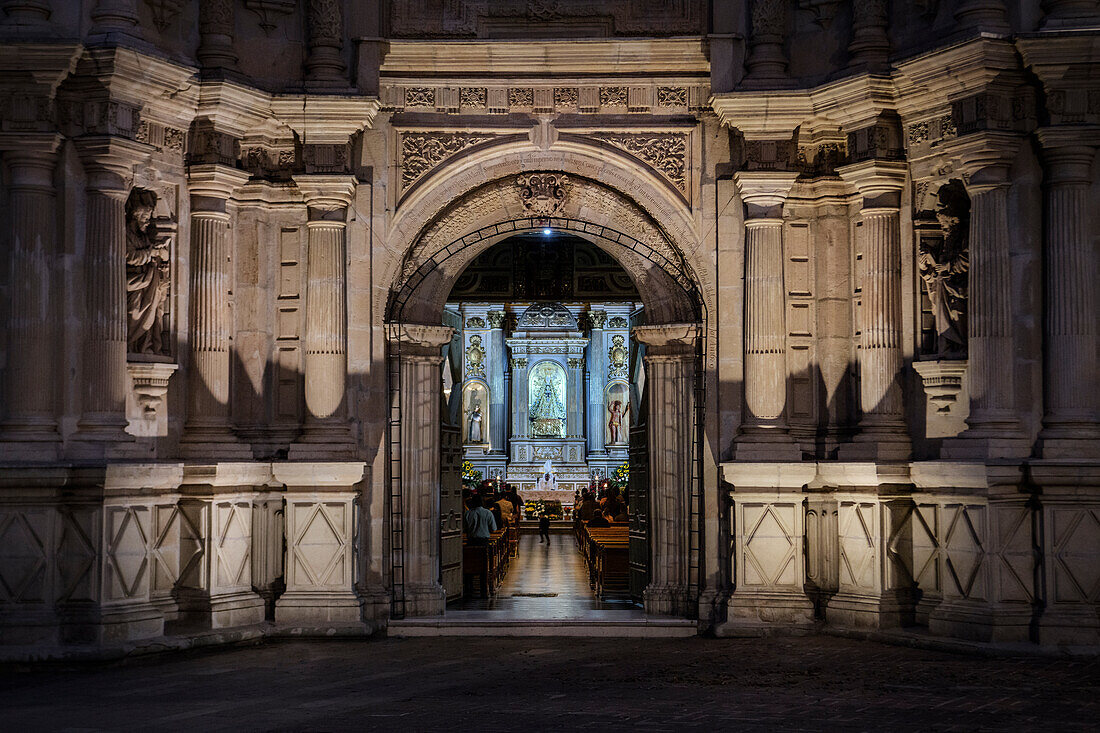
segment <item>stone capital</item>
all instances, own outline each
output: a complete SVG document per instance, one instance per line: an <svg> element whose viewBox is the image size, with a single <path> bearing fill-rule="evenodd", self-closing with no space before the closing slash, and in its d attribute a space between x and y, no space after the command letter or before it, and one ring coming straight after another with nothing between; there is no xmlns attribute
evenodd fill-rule
<svg viewBox="0 0 1100 733"><path fill-rule="evenodd" d="M357 183L356 178L350 175L337 175L314 174L294 176L293 180L301 191L309 208L325 211L330 211L347 208L353 200Z"/></svg>
<svg viewBox="0 0 1100 733"><path fill-rule="evenodd" d="M1100 141L1100 130L1049 127L1037 130L1036 135L1042 148L1042 157L1047 167L1046 176L1048 183L1076 183L1087 184L1091 182L1091 166L1096 154L1097 145Z"/></svg>
<svg viewBox="0 0 1100 733"><path fill-rule="evenodd" d="M951 157L959 161L957 171L967 177L967 189L982 190L1008 185L1010 168L1024 138L1019 134L1010 132L984 131L966 136L953 142L948 149Z"/></svg>
<svg viewBox="0 0 1100 733"><path fill-rule="evenodd" d="M738 171L734 176L738 192L742 200L746 205L765 211L783 205L794 183L798 176L798 172L768 171Z"/></svg>
<svg viewBox="0 0 1100 733"><path fill-rule="evenodd" d="M906 162L896 161L869 160L849 165L838 167L837 172L843 180L857 188L861 194L868 198L876 197L884 194L900 192L904 187L908 166Z"/></svg>
<svg viewBox="0 0 1100 733"><path fill-rule="evenodd" d="M438 350L444 345L450 342L454 334L454 329L450 327L408 323L389 323L387 327L387 337L390 344L395 346L399 344L403 348L407 346L417 349L430 350Z"/></svg>
<svg viewBox="0 0 1100 733"><path fill-rule="evenodd" d="M698 324L690 323L659 324L657 325L637 326L632 331L634 338L647 346L652 353L660 354L673 353L694 354L694 347L699 336L700 328Z"/></svg>
<svg viewBox="0 0 1100 733"><path fill-rule="evenodd" d="M73 141L89 179L89 188L104 191L120 191L128 188L132 181L134 166L148 154L148 147L128 139L114 136L81 136Z"/></svg>
<svg viewBox="0 0 1100 733"><path fill-rule="evenodd" d="M380 107L377 98L361 96L314 95L277 95L271 101L271 110L274 116L297 132L305 144L347 144L351 136L361 130L370 128Z"/></svg>
<svg viewBox="0 0 1100 733"><path fill-rule="evenodd" d="M234 191L245 184L250 178L250 173L225 165L212 163L189 166L187 174L188 180L188 192L193 197L205 197L215 199L228 199Z"/></svg>

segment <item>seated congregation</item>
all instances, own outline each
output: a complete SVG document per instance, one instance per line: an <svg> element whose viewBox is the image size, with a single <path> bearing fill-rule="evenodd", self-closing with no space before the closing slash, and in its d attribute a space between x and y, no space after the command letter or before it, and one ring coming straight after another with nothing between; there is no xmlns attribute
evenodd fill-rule
<svg viewBox="0 0 1100 733"><path fill-rule="evenodd" d="M610 596L626 596L629 584L628 539L628 504L616 487L593 483L564 513L553 512L556 523L552 522L551 511L536 503L526 504L512 485L496 481L485 481L475 489L464 489L463 554L463 575L464 597L473 597L475 590L483 598L495 596L509 571L510 562L519 555L520 533L539 531L539 543L550 549L552 526L563 534L569 531L569 524L560 517L572 515L572 530L579 553L583 556L588 583L597 599L602 600Z"/></svg>

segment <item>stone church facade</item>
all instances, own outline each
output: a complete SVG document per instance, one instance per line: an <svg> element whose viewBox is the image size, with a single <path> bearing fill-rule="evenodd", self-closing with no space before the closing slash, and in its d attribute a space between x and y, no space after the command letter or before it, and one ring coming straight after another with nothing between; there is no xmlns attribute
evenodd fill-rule
<svg viewBox="0 0 1100 733"><path fill-rule="evenodd" d="M121 647L229 629L383 629L391 617L442 614L439 549L441 467L456 447L440 427L444 305L458 276L481 252L517 233L548 228L581 236L614 258L632 277L647 317L629 333L645 350L645 416L638 481L645 492L650 557L646 612L692 618L718 634L757 633L761 627L925 628L940 637L1061 644L1100 643L1100 390L1097 383L1100 225L1100 9L1093 0L778 0L581 2L576 0L4 0L0 31L0 235L7 255L0 282L0 421L0 641L9 657L84 646ZM567 191L539 182L568 178Z"/></svg>

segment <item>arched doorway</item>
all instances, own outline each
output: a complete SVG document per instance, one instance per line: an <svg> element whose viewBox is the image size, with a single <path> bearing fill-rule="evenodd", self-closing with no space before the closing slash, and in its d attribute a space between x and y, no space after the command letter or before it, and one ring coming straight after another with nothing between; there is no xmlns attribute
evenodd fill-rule
<svg viewBox="0 0 1100 733"><path fill-rule="evenodd" d="M390 409L388 454L390 567L394 617L440 615L445 605L437 537L440 519L438 502L441 348L450 341L452 330L441 325L444 304L457 278L478 254L512 235L536 231L568 232L586 240L611 256L630 274L648 314L646 324L633 329L633 337L644 346L648 409L643 446L634 456L645 463L635 473L632 489L645 499L632 538L645 539L649 576L643 596L647 613L691 617L695 612L700 580L702 470L706 309L693 268L648 213L622 194L594 180L546 170L536 175L552 181L569 180L569 191L548 208L534 209L524 205L523 196L535 173L487 182L444 209L413 241L395 278L386 309L387 348ZM515 193L521 217L509 216L508 193Z"/></svg>

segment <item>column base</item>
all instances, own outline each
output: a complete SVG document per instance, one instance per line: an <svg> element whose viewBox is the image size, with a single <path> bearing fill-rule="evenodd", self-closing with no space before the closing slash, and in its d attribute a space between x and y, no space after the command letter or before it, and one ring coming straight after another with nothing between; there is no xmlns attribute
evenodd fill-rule
<svg viewBox="0 0 1100 733"><path fill-rule="evenodd" d="M307 422L301 436L289 446L288 459L293 460L316 460L320 461L341 460L348 460L355 457L355 446L347 423Z"/></svg>
<svg viewBox="0 0 1100 733"><path fill-rule="evenodd" d="M102 643L118 643L159 637L164 635L164 615L154 604L145 603L118 609L104 608L101 613L95 629L95 641Z"/></svg>
<svg viewBox="0 0 1100 733"><path fill-rule="evenodd" d="M1011 604L962 599L950 599L942 602L929 613L928 630L936 635L982 642L1017 642L1028 641L1032 616L1031 604ZM1096 621L1095 612L1092 620Z"/></svg>
<svg viewBox="0 0 1100 733"><path fill-rule="evenodd" d="M4 457L4 461L29 462L53 462L59 458L61 445L60 436L56 436L52 439L28 439L24 436L19 436L7 434L0 434L0 452Z"/></svg>
<svg viewBox="0 0 1100 733"><path fill-rule="evenodd" d="M444 614L446 603L446 597L444 589L437 582L421 585L405 585L405 617L439 616Z"/></svg>
<svg viewBox="0 0 1100 733"><path fill-rule="evenodd" d="M1056 604L1043 612L1038 624L1038 642L1045 645L1094 646L1100 644L1100 617L1095 604L1081 604L1076 607L1067 607L1068 604Z"/></svg>
<svg viewBox="0 0 1100 733"><path fill-rule="evenodd" d="M125 446L135 443L135 437L125 432L128 423L123 414L106 413L83 416L77 425L77 430L70 441L66 452L75 458L88 459L100 459L118 457L125 454Z"/></svg>
<svg viewBox="0 0 1100 733"><path fill-rule="evenodd" d="M775 626L807 626L813 623L814 606L812 602L802 590L794 590L774 589L751 590L735 589L728 602L728 625L760 627Z"/></svg>
<svg viewBox="0 0 1100 733"><path fill-rule="evenodd" d="M886 592L881 595L868 595L848 593L840 590L827 601L825 615L827 622L841 626L878 629L896 628L915 625L914 595L907 591Z"/></svg>
<svg viewBox="0 0 1100 733"><path fill-rule="evenodd" d="M773 429L745 428L742 433L735 438L733 449L733 459L739 461L759 462L782 461L802 461L802 450L786 430Z"/></svg>
<svg viewBox="0 0 1100 733"><path fill-rule="evenodd" d="M650 584L643 592L643 603L646 614L684 617L688 615L689 607L689 598L685 586L664 584L662 585Z"/></svg>
<svg viewBox="0 0 1100 733"><path fill-rule="evenodd" d="M958 437L944 440L940 452L941 458L983 461L995 459L1026 458L1031 454L1031 443L1020 434L1000 435L973 435L965 432Z"/></svg>
<svg viewBox="0 0 1100 733"><path fill-rule="evenodd" d="M349 590L336 590L332 591L287 591L275 603L275 622L282 624L320 625L331 624L357 624L361 622L361 612L359 599Z"/></svg>
<svg viewBox="0 0 1100 733"><path fill-rule="evenodd" d="M1070 458L1075 459L1091 459L1100 458L1100 430L1096 424L1090 421L1072 425L1044 426L1037 439L1037 454L1043 458L1048 459Z"/></svg>
<svg viewBox="0 0 1100 733"><path fill-rule="evenodd" d="M903 426L899 427L862 427L851 442L840 446L838 452L838 458L842 461L870 461L874 462L905 461L910 460L912 453L911 442Z"/></svg>
<svg viewBox="0 0 1100 733"><path fill-rule="evenodd" d="M250 444L242 443L228 427L220 426L218 427L192 427L186 428L180 443L180 451L181 457L194 460L247 461L253 460L253 453Z"/></svg>
<svg viewBox="0 0 1100 733"><path fill-rule="evenodd" d="M211 597L200 594L193 595L181 593L178 602L180 610L176 621L170 625L184 628L201 628L218 629L257 624L265 620L265 603L263 598L251 591L239 591Z"/></svg>

